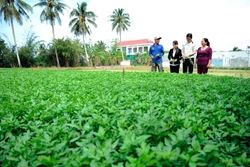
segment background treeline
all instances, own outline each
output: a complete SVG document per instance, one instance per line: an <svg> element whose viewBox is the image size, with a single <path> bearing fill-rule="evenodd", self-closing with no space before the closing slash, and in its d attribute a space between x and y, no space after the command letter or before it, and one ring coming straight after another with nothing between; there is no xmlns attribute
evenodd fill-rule
<svg viewBox="0 0 250 167"><path fill-rule="evenodd" d="M85 40L86 35L91 35L91 27L97 28L96 15L93 11L87 11L87 2L76 3L77 7L72 9L66 4L63 3L59 0L37 0L36 4L32 6L28 3L24 1L16 1L2 0L0 3L0 23L3 21L11 26L14 44L11 44L8 40L8 44L1 38L1 44L0 67L21 67L44 66L55 66L59 67L64 66L71 67L83 65L91 66L104 65L114 65L119 64L121 60L124 60L123 52L119 53L117 47L118 40L112 40L109 45L109 47L102 41L98 41L92 45L91 43L86 43ZM50 44L45 44L44 41L38 41L36 35L30 31L29 32L23 45L18 44L16 39L14 21L20 25L25 25L24 20L31 20L28 13L32 13L35 7L43 8L40 17L41 24L45 22L51 25L53 39ZM121 32L127 30L130 25L130 18L128 13L125 13L123 8L114 9L108 20L111 24L112 30L116 30L121 42ZM55 25L57 22L60 26L62 21L60 17L66 9L71 9L69 16L70 18L69 27L71 32L77 37L82 36L82 43L80 43L78 39L71 39L66 37L62 38L56 38L55 34L57 30L55 30ZM14 54L16 54L16 59L14 55Z"/></svg>
<svg viewBox="0 0 250 167"><path fill-rule="evenodd" d="M30 30L27 34L27 36L23 44L18 48L19 52L19 56L23 67L48 67L57 66L55 51L56 47L61 67L62 66L66 67L89 66L84 57L85 51L83 45L78 39L72 39L68 38L56 39L51 42L52 43L47 44L43 41L38 40L38 36ZM93 44L86 44L87 50L89 57L91 66L118 65L122 60L121 52L117 48L118 39L114 39L109 45L109 46L102 41L98 41ZM18 63L16 55L15 48L6 38L6 40L0 37L0 67L18 67Z"/></svg>
<svg viewBox="0 0 250 167"><path fill-rule="evenodd" d="M66 4L63 3L59 0L39 0L32 6L24 1L16 1L2 0L0 4L0 23L5 22L10 25L10 32L12 28L13 42L9 41L8 37L1 33L5 38L0 38L0 67L36 67L40 66L45 67L58 66L56 67L98 66L119 65L122 60L126 59L130 59L133 65L150 65L151 60L148 53L138 53L131 57L127 56L122 51L121 44L119 49L117 46L118 42L121 42L122 31L127 31L130 26L130 15L122 8L114 9L109 18L108 22L110 22L112 30L116 32L119 36L119 39L114 39L109 43L107 44L102 41L98 41L94 44L85 41L86 36L91 36L91 28L97 28L96 15L93 11L88 11L86 2L77 3L75 8L71 8ZM40 19L41 23L47 22L50 26L51 24L53 40L48 44L43 41L39 40L35 33L33 33L31 29L26 33L24 42L21 44L16 42L15 29L15 23L26 26L24 20L30 20L29 16L33 11L34 8L42 8L42 11L40 15ZM61 25L62 21L60 17L65 11L70 9L71 11L69 15L70 19L69 26L63 28L70 28L71 33L75 35L74 39L66 37L62 38L56 38L55 35L57 31L55 28L55 24ZM232 51L242 51L238 47L234 47ZM77 37L82 37L81 42ZM167 55L167 50L165 54Z"/></svg>
<svg viewBox="0 0 250 167"><path fill-rule="evenodd" d="M56 47L61 67L70 67L89 66L88 62L86 60L84 55L86 55L85 51L84 46L78 39L64 38L55 39L50 43L46 45L45 41L39 40L38 41L39 37L33 32L31 27L25 34L24 42L18 47L20 60L23 67L50 67L57 66L55 51ZM90 66L113 66L119 65L122 60L122 54L119 50L117 44L119 41L119 39L113 39L108 45L103 41L98 41L92 45L90 41L86 46L89 57L90 62ZM0 38L0 67L8 68L13 67L18 67L18 60L17 60L15 47L9 42L8 38ZM138 53L131 60L133 65L150 65L150 58L146 52L142 54ZM129 57L125 56L125 59L130 59Z"/></svg>

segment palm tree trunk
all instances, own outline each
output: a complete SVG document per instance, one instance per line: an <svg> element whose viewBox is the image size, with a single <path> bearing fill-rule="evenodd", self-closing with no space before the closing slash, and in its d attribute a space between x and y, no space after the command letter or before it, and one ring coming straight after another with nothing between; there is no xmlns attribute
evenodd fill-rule
<svg viewBox="0 0 250 167"><path fill-rule="evenodd" d="M92 67L93 67L93 63L91 62L93 62L93 58L91 57L90 56L89 62L89 66Z"/></svg>
<svg viewBox="0 0 250 167"><path fill-rule="evenodd" d="M124 62L124 57L122 49L122 45L121 36L121 29L119 33L120 37L120 49L122 53L122 58Z"/></svg>
<svg viewBox="0 0 250 167"><path fill-rule="evenodd" d="M87 62L89 66L90 65L89 61L89 57L87 51L85 40L84 33L82 34L83 38L83 42L85 53L85 55L86 53L85 58Z"/></svg>
<svg viewBox="0 0 250 167"><path fill-rule="evenodd" d="M59 59L57 49L55 46L55 51L57 64L57 67L60 67ZM53 38L54 41L55 39L55 34L54 29L54 25L52 22L52 26L51 24L52 28Z"/></svg>
<svg viewBox="0 0 250 167"><path fill-rule="evenodd" d="M69 67L69 61L67 57L66 60L66 67Z"/></svg>
<svg viewBox="0 0 250 167"><path fill-rule="evenodd" d="M12 34L13 32L14 43L17 56L18 63L19 67L22 67L19 55L18 50L17 44L16 41L15 33L14 28L13 19L11 18Z"/></svg>

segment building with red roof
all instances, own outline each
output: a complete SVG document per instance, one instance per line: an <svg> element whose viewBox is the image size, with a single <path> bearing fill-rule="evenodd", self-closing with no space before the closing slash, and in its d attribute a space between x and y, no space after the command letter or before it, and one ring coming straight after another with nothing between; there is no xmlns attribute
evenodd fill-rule
<svg viewBox="0 0 250 167"><path fill-rule="evenodd" d="M143 53L148 52L150 47L154 42L148 39L141 39L137 40L133 40L125 41L120 41L122 42L117 44L118 47L122 46L122 49L125 54L126 52L126 55L135 55L137 53Z"/></svg>

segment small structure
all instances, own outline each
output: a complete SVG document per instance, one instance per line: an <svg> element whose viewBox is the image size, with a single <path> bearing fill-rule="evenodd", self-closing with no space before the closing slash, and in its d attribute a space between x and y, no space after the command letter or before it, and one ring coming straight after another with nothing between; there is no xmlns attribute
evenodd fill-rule
<svg viewBox="0 0 250 167"><path fill-rule="evenodd" d="M123 66L130 66L131 64L130 60L123 60L125 61L121 61L120 65Z"/></svg>
<svg viewBox="0 0 250 167"><path fill-rule="evenodd" d="M248 65L247 63L248 67L250 67L250 61L249 57L250 53L250 46L247 46L246 52L248 56Z"/></svg>
<svg viewBox="0 0 250 167"><path fill-rule="evenodd" d="M148 39L141 39L137 40L133 40L125 41L120 41L122 42L117 44L117 45L119 48L122 47L122 51L128 56L135 55L137 53L144 53L148 52L150 47L154 42Z"/></svg>
<svg viewBox="0 0 250 167"><path fill-rule="evenodd" d="M250 51L248 56L247 51L236 51L228 52L230 51L226 51L224 52L213 52L212 57L212 59L211 66L216 67L247 67L250 65L250 61L248 57L249 55L250 57ZM169 67L169 60L167 59L167 55L165 54L163 58L163 66L165 67Z"/></svg>
<svg viewBox="0 0 250 167"><path fill-rule="evenodd" d="M217 67L219 66L226 67L247 67L247 56L246 52L242 51L234 51L232 52L213 52L212 60L212 64Z"/></svg>

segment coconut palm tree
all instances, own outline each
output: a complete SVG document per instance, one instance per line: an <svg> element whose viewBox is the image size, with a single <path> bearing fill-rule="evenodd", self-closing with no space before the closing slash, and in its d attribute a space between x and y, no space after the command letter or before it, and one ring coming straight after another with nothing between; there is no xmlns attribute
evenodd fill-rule
<svg viewBox="0 0 250 167"><path fill-rule="evenodd" d="M86 56L85 57L86 61L87 61L89 66L91 66L92 63L89 61L89 57L87 51L85 40L85 35L88 34L90 35L91 34L90 25L97 27L97 24L95 23L96 17L97 17L93 11L87 11L87 3L85 2L83 2L79 5L77 2L77 8L75 8L71 11L70 16L70 17L74 17L73 18L69 23L70 28L71 26L71 32L72 32L77 36L82 35L83 39L83 43L85 51Z"/></svg>
<svg viewBox="0 0 250 167"><path fill-rule="evenodd" d="M61 21L60 16L59 14L63 14L63 10L67 9L65 8L69 8L66 4L59 2L62 0L38 0L41 1L33 6L36 7L43 7L42 13L40 15L40 21L43 23L45 21L51 25L52 29L53 36L53 40L55 40L55 33L54 28L56 21L56 19L60 26L61 25ZM57 50L55 47L56 59L58 68L59 66L60 68L60 64L58 56Z"/></svg>
<svg viewBox="0 0 250 167"><path fill-rule="evenodd" d="M124 9L122 8L117 8L119 9L115 9L110 17L110 21L112 22L112 30L116 29L117 34L119 34L120 40L120 49L122 53L122 59L124 60L123 52L122 50L121 33L123 31L128 30L128 28L130 25L130 17L128 13L124 13Z"/></svg>
<svg viewBox="0 0 250 167"><path fill-rule="evenodd" d="M15 48L17 56L18 63L19 67L22 67L20 59L18 52L18 49L16 41L15 31L13 21L16 20L18 24L23 25L23 16L27 21L29 18L29 17L26 11L31 12L32 12L32 7L28 4L25 2L21 0L0 0L0 22L3 14L3 17L4 21L11 24L13 37L14 41Z"/></svg>

